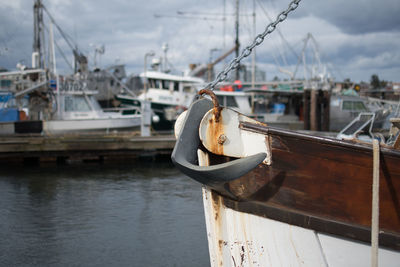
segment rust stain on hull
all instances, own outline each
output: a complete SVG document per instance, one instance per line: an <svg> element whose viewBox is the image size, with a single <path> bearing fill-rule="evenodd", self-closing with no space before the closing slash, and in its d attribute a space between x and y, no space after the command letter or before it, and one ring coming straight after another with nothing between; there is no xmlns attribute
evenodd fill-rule
<svg viewBox="0 0 400 267"><path fill-rule="evenodd" d="M224 242L222 234L223 228L222 223L223 217L222 219L223 205L223 201L222 197L212 190L211 193L212 208L214 213L215 227L214 229L215 239L218 240L218 252L217 256L218 266L223 266L223 247L226 246L226 242Z"/></svg>
<svg viewBox="0 0 400 267"><path fill-rule="evenodd" d="M207 129L207 139L206 139L209 143L211 148L210 150L214 153L219 155L223 155L224 154L223 143L225 142L221 142L221 136L225 136L224 132L224 128L222 122L222 117L216 118L216 114L220 114L221 113L216 113L214 108L213 113L213 115L209 122Z"/></svg>

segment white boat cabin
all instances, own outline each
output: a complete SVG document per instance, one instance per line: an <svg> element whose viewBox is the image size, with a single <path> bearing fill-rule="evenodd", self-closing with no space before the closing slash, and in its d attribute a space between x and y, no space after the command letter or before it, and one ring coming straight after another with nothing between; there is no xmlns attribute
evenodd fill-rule
<svg viewBox="0 0 400 267"><path fill-rule="evenodd" d="M198 87L205 83L202 79L193 77L173 75L161 72L152 71L148 71L139 75L144 81L144 89L138 97L141 100L147 100L158 104L172 106L179 106L188 107L192 101L195 94L196 94Z"/></svg>

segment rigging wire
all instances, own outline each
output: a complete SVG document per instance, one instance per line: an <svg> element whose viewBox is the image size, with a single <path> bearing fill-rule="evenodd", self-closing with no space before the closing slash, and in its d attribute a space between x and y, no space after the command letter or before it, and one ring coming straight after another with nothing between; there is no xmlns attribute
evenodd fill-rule
<svg viewBox="0 0 400 267"><path fill-rule="evenodd" d="M74 69L72 65L69 61L61 48L58 44L57 41L54 40L54 42L59 52L62 56L64 60L70 68L73 72L74 70Z"/></svg>
<svg viewBox="0 0 400 267"><path fill-rule="evenodd" d="M220 72L214 80L206 85L204 89L214 90L216 85L221 82L227 79L228 75L232 70L237 69L240 65L241 60L247 57L251 54L253 49L263 43L267 35L271 34L275 30L277 25L282 22L285 21L289 13L293 11L298 7L301 0L292 0L289 4L287 8L280 13L279 14L274 22L272 22L266 26L263 32L257 35L251 44L241 51L240 55L234 58L223 71Z"/></svg>
<svg viewBox="0 0 400 267"><path fill-rule="evenodd" d="M246 15L245 18L245 22L244 20L245 27L244 27L248 34L248 41L251 41L252 32L252 28L251 23L249 20L249 16L252 16L252 14L248 15ZM248 9L248 1L244 1L244 4L242 5L246 6L246 9Z"/></svg>
<svg viewBox="0 0 400 267"><path fill-rule="evenodd" d="M293 48L286 39L279 28L276 29L276 30L279 35L284 43L286 44L289 49L298 60L299 58L299 56ZM273 21L264 7L260 0L256 0L257 3L260 7L264 14L271 23Z"/></svg>
<svg viewBox="0 0 400 267"><path fill-rule="evenodd" d="M65 40L70 48L74 53L78 53L77 49L78 45L73 41L74 39L62 30L60 26L57 23L45 6L44 5L42 6L45 11L52 22L56 27L59 31L62 36Z"/></svg>
<svg viewBox="0 0 400 267"><path fill-rule="evenodd" d="M64 60L71 69L73 71L74 71L73 67L69 61L61 48L58 44L56 40L54 39L53 41L57 48L59 53L60 53ZM49 28L44 24L43 24L45 29L47 33L48 35L49 33Z"/></svg>

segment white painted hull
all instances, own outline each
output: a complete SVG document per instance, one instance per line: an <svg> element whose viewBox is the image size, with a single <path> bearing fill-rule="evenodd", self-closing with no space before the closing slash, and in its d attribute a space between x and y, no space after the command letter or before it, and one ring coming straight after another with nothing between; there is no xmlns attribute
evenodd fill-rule
<svg viewBox="0 0 400 267"><path fill-rule="evenodd" d="M78 119L70 120L59 120L43 121L43 132L48 134L52 134L72 132L98 131L118 131L137 130L140 128L141 120L141 116L131 116L133 117L119 118L108 118L88 119L76 120Z"/></svg>
<svg viewBox="0 0 400 267"><path fill-rule="evenodd" d="M138 97L139 100L151 100L152 103L161 105L170 106L181 106L187 108L190 104L194 97L196 93L194 92L182 92L165 90L155 89L149 88L147 92L140 95Z"/></svg>
<svg viewBox="0 0 400 267"><path fill-rule="evenodd" d="M233 210L224 206L221 197L203 187L203 197L211 266L328 266L332 267L355 266L371 266L371 247L367 244L319 233L315 231L250 214ZM400 266L400 252L379 248L379 266Z"/></svg>

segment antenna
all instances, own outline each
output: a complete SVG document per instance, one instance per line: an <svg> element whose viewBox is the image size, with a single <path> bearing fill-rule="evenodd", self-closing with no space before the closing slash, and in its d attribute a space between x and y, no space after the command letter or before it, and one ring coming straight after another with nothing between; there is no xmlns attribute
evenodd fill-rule
<svg viewBox="0 0 400 267"><path fill-rule="evenodd" d="M162 49L164 53L163 66L163 71L166 72L167 72L167 54L168 48L169 48L167 43L163 43L162 45Z"/></svg>

